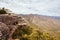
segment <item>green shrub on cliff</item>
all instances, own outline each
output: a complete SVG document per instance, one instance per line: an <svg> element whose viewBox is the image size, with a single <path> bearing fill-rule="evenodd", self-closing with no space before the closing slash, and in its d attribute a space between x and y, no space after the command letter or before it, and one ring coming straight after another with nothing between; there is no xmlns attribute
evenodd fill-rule
<svg viewBox="0 0 60 40"><path fill-rule="evenodd" d="M7 14L7 10L6 12L5 8L1 8L3 9L0 9L0 14Z"/></svg>

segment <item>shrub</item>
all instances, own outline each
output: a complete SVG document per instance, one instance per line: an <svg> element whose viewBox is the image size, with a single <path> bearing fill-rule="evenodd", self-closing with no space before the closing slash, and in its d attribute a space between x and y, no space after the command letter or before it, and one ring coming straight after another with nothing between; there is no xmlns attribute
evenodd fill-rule
<svg viewBox="0 0 60 40"><path fill-rule="evenodd" d="M5 8L1 8L3 9L0 9L0 14L7 14L7 10L6 12Z"/></svg>
<svg viewBox="0 0 60 40"><path fill-rule="evenodd" d="M12 38L17 39L15 38L19 38L21 40L55 40L54 37L45 32L40 32L40 31L30 27L31 26L19 26L21 27L17 27L19 28L13 33Z"/></svg>

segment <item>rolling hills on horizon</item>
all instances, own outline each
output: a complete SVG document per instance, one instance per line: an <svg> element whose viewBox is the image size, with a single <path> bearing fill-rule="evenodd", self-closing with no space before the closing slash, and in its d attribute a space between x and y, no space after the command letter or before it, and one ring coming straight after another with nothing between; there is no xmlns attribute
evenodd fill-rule
<svg viewBox="0 0 60 40"><path fill-rule="evenodd" d="M21 16L26 19L30 22L31 22L43 29L48 30L52 30L56 31L60 30L60 17L47 16L39 15L34 14L26 15L21 14L20 16Z"/></svg>

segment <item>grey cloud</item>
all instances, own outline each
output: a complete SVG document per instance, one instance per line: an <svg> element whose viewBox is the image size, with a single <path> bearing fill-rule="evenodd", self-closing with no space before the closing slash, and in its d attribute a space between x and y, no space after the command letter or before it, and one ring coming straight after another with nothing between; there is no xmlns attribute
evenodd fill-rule
<svg viewBox="0 0 60 40"><path fill-rule="evenodd" d="M39 14L44 15L56 16L60 16L60 0L0 0L0 7L4 7L9 8L14 12L18 13L22 13L24 14L27 13L25 14L34 13L32 14L36 13ZM57 15L55 15L55 14L56 14Z"/></svg>

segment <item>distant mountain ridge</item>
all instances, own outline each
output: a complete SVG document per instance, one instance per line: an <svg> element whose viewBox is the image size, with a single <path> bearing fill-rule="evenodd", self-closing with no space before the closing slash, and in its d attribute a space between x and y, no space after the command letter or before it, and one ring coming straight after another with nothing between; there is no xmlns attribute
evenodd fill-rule
<svg viewBox="0 0 60 40"><path fill-rule="evenodd" d="M60 30L60 17L50 16L46 16L33 14L27 15L20 14L19 16L21 16L26 19L30 22L34 23L35 24L41 28L47 30L52 30L57 31L55 30Z"/></svg>
<svg viewBox="0 0 60 40"><path fill-rule="evenodd" d="M44 15L34 14L19 14L21 15L17 14L15 15L22 16L26 16L30 15L35 16L41 16L53 18L60 19L60 16L48 16Z"/></svg>

